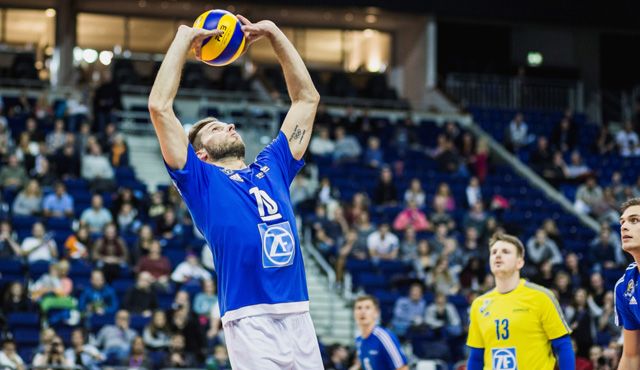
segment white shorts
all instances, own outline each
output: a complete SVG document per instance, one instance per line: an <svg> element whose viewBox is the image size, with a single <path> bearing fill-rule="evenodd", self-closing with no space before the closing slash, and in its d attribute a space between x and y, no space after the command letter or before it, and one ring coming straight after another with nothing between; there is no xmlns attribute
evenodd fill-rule
<svg viewBox="0 0 640 370"><path fill-rule="evenodd" d="M289 314L271 314L246 317L228 322L223 325L224 334L230 360L233 370L324 370L320 353L319 346L315 331L309 312Z"/></svg>

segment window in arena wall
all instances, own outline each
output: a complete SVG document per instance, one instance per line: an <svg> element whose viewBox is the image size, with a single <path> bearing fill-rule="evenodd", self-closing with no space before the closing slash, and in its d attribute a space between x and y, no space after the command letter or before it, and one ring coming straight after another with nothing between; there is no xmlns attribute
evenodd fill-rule
<svg viewBox="0 0 640 370"><path fill-rule="evenodd" d="M118 45L124 48L125 44L125 18L120 16L110 16L87 13L79 13L77 17L77 26L76 30L77 44L80 48L90 48L98 50L113 50L114 46Z"/></svg>
<svg viewBox="0 0 640 370"><path fill-rule="evenodd" d="M362 31L346 31L345 34L344 62L343 67L348 71L357 71L384 72L390 63L391 51L391 36L390 34L371 29L367 29Z"/></svg>
<svg viewBox="0 0 640 370"><path fill-rule="evenodd" d="M146 19L144 18L130 18L128 24L128 34L129 38L128 43L129 48L133 51L139 52L162 53L166 52L175 35L176 25L173 21Z"/></svg>
<svg viewBox="0 0 640 370"><path fill-rule="evenodd" d="M6 9L3 17L4 41L9 44L24 46L28 44L40 47L54 45L55 41L55 17L47 16L46 10L9 9Z"/></svg>
<svg viewBox="0 0 640 370"><path fill-rule="evenodd" d="M315 66L340 67L342 63L342 31L338 30L306 29L303 34L303 45L301 48L305 61Z"/></svg>

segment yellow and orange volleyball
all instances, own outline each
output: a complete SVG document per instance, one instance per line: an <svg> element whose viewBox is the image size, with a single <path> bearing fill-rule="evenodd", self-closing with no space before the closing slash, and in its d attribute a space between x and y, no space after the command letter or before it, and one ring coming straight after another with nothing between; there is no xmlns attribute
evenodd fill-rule
<svg viewBox="0 0 640 370"><path fill-rule="evenodd" d="M210 37L202 41L200 60L207 64L214 66L223 66L231 63L241 55L245 48L246 42L243 32L241 28L242 24L236 16L229 12L224 10L215 9L204 12L195 21L193 27L211 30L222 30L223 34L216 37Z"/></svg>

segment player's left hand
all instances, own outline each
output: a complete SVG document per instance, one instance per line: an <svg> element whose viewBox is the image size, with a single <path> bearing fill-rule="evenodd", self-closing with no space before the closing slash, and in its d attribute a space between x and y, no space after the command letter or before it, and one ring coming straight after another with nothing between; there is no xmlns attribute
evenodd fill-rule
<svg viewBox="0 0 640 370"><path fill-rule="evenodd" d="M255 42L260 39L271 34L277 27L272 21L264 20L260 21L256 23L253 23L243 16L238 13L237 18L242 22L242 31L244 32L247 44L247 47Z"/></svg>

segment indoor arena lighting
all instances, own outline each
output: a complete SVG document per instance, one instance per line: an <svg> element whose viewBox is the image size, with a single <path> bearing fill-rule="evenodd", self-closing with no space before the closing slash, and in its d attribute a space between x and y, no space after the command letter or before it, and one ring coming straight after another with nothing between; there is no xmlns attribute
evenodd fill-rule
<svg viewBox="0 0 640 370"><path fill-rule="evenodd" d="M83 52L83 60L87 63L94 63L98 58L98 53L96 50L92 49L85 49Z"/></svg>

